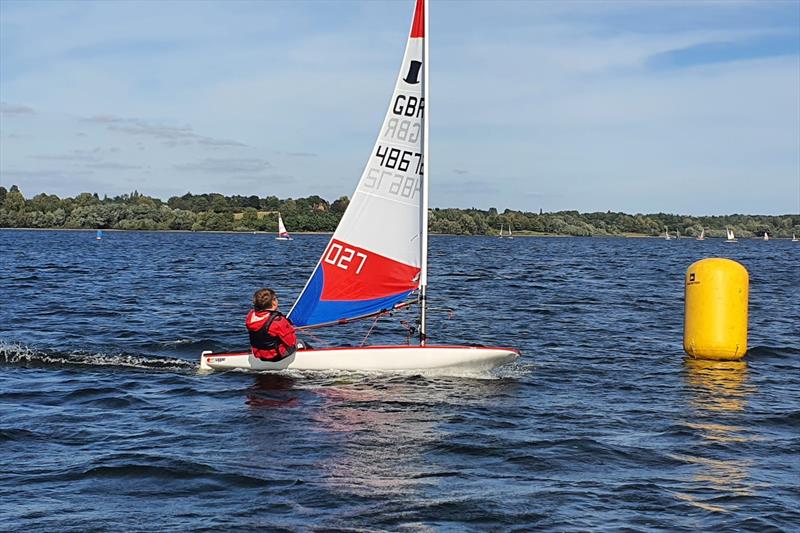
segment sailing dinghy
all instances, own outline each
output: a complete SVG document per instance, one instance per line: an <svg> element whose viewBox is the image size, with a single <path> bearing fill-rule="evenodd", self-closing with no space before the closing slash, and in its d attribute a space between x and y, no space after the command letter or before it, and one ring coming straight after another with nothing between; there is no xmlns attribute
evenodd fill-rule
<svg viewBox="0 0 800 533"><path fill-rule="evenodd" d="M704 228L701 228L701 232L699 236L696 239L696 240L701 241L705 239L704 234Z"/></svg>
<svg viewBox="0 0 800 533"><path fill-rule="evenodd" d="M502 238L506 238L513 239L513 237L510 223L508 226L508 233L506 234L503 233L503 224L501 224L500 232L499 237Z"/></svg>
<svg viewBox="0 0 800 533"><path fill-rule="evenodd" d="M520 353L514 348L427 345L426 340L426 309L428 225L428 82L428 8L426 0L417 0L411 29L401 69L383 125L351 201L308 281L288 315L298 329L341 324L368 317L376 317L417 302L420 310L419 345L346 347L301 350L277 363L257 359L250 352L228 353L202 352L200 366L204 370L240 369L257 370L367 370L392 371L455 368L466 370L485 370L516 360Z"/></svg>
<svg viewBox="0 0 800 533"><path fill-rule="evenodd" d="M275 240L281 240L285 241L290 240L294 240L290 236L285 226L280 213L278 213L278 235Z"/></svg>

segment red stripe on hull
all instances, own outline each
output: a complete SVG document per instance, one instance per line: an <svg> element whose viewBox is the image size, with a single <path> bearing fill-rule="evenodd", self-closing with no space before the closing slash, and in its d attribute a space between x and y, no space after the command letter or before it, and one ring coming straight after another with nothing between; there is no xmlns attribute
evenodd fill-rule
<svg viewBox="0 0 800 533"><path fill-rule="evenodd" d="M518 349L506 347L486 346L471 346L449 345L427 345L425 346L373 346L351 347L339 347L317 348L308 351L320 352L321 351L340 351L371 350L411 349L488 349L510 351L521 355ZM252 352L247 352L225 353L213 353L206 356L207 358L220 357L249 356Z"/></svg>

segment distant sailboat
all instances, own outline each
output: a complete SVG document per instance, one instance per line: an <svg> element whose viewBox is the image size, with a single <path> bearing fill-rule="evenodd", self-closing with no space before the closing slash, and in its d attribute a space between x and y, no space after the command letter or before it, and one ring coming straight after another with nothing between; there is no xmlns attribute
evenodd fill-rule
<svg viewBox="0 0 800 533"><path fill-rule="evenodd" d="M286 241L289 240L293 240L289 234L284 224L280 213L278 213L278 235L275 240L282 240Z"/></svg>
<svg viewBox="0 0 800 533"><path fill-rule="evenodd" d="M680 239L681 238L680 233L680 231L678 230L676 230L676 239Z"/></svg>
<svg viewBox="0 0 800 533"><path fill-rule="evenodd" d="M768 241L769 240L769 236L767 232L765 231L763 235L763 239L764 241Z"/></svg>
<svg viewBox="0 0 800 533"><path fill-rule="evenodd" d="M509 233L505 234L503 232L503 224L501 224L500 232L499 237L502 238L508 238L513 239L513 236L511 231L510 224L509 223L508 232Z"/></svg>
<svg viewBox="0 0 800 533"><path fill-rule="evenodd" d="M665 240L671 240L672 238L669 233L667 227L665 227L665 234L664 236Z"/></svg>
<svg viewBox="0 0 800 533"><path fill-rule="evenodd" d="M103 232L101 229L98 229L96 233L96 240L102 240Z"/></svg>
<svg viewBox="0 0 800 533"><path fill-rule="evenodd" d="M704 228L701 228L701 232L700 235L695 239L698 240L703 240L705 239L704 234Z"/></svg>
<svg viewBox="0 0 800 533"><path fill-rule="evenodd" d="M792 242L796 242L800 241L800 238L799 240L793 232L792 241Z"/></svg>
<svg viewBox="0 0 800 533"><path fill-rule="evenodd" d="M730 228L726 228L727 238L725 242L737 242L737 240L735 237L734 232Z"/></svg>

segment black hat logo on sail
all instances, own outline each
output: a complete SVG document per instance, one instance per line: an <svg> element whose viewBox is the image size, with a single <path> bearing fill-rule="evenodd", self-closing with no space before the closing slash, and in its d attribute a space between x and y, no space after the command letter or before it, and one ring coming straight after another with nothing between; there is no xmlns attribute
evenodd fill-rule
<svg viewBox="0 0 800 533"><path fill-rule="evenodd" d="M414 85L419 83L419 76L422 62L413 59L410 63L409 70L407 76L403 79L406 83Z"/></svg>

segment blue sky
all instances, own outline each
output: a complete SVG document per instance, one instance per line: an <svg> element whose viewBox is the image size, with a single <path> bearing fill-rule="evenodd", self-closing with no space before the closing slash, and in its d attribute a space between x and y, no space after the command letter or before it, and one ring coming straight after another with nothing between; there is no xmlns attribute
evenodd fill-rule
<svg viewBox="0 0 800 533"><path fill-rule="evenodd" d="M432 206L596 211L779 214L800 212L800 2L590 1L441 1L431 4L431 100L426 107L431 119L430 181ZM1 2L0 9L0 185L18 184L27 196L42 192L71 196L83 191L113 195L134 190L164 198L189 191L288 196L318 194L330 199L352 193L385 112L405 45L414 1L108 2Z"/></svg>

